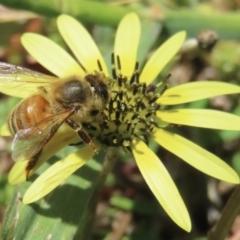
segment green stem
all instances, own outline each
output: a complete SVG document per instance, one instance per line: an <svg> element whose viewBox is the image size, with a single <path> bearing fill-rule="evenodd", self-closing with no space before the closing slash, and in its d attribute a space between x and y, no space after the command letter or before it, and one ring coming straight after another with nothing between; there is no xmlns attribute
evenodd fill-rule
<svg viewBox="0 0 240 240"><path fill-rule="evenodd" d="M43 16L52 17L56 17L63 13L74 16L79 19L85 21L89 23L97 23L99 24L116 26L125 14L132 11L130 8L112 5L104 2L99 1L79 0L58 1L52 0L20 0L22 1L16 0L2 0L1 3L8 7L19 9L26 10L34 12Z"/></svg>
<svg viewBox="0 0 240 240"><path fill-rule="evenodd" d="M81 219L84 219L79 222L78 229L75 235L74 240L84 240L91 239L92 230L92 226L94 221L96 209L97 206L100 193L104 185L106 178L108 174L112 169L116 162L118 158L118 154L119 150L118 148L109 147L106 154L104 162L102 166L102 170L101 171L94 187L94 189L86 207L87 208L84 212L84 214Z"/></svg>
<svg viewBox="0 0 240 240"><path fill-rule="evenodd" d="M240 186L237 186L232 194L229 199L227 203L222 211L220 218L218 220L215 225L210 231L208 235L208 240L223 240L225 239L234 220L239 213L240 209Z"/></svg>

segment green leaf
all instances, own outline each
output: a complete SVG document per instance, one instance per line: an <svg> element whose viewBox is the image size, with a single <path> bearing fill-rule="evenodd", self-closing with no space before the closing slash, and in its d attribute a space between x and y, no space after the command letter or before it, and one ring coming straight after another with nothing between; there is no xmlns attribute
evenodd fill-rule
<svg viewBox="0 0 240 240"><path fill-rule="evenodd" d="M240 152L239 151L235 153L232 158L232 163L233 167L238 174L240 175Z"/></svg>
<svg viewBox="0 0 240 240"><path fill-rule="evenodd" d="M158 213L159 208L159 204L155 201L149 201L139 200L135 200L120 196L113 196L112 198L111 196L110 203L111 205L124 210L125 211L135 212L141 214L153 216L156 216Z"/></svg>
<svg viewBox="0 0 240 240"><path fill-rule="evenodd" d="M223 14L222 12L218 12L214 9L211 11L199 11L198 9L194 9L190 8L192 9L178 10L180 9L168 11L165 14L165 26L170 34L172 34L184 29L188 32L188 37L196 37L201 29L214 29L217 33L220 39L239 39L240 35L240 25L235 23L239 23L240 19L240 16L238 12L226 12Z"/></svg>
<svg viewBox="0 0 240 240"><path fill-rule="evenodd" d="M23 239L27 240L58 239L73 239L74 235L75 235L80 221L86 221L83 217L88 204L88 201L94 189L94 186L98 178L101 161L90 160L87 164L72 175L62 184L44 198L30 205L24 205L21 200L27 188L30 186L31 182L26 182L19 185L16 189L15 194L8 208L2 228L2 239ZM46 162L37 172L41 172L47 168L48 164ZM101 155L98 159L104 159Z"/></svg>

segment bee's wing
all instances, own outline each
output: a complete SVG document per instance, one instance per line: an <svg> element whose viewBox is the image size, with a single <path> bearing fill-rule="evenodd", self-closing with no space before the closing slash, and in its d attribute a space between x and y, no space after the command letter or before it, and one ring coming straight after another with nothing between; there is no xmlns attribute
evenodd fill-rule
<svg viewBox="0 0 240 240"><path fill-rule="evenodd" d="M22 67L2 62L0 62L0 92L13 96L24 98L29 94L30 95L31 95L36 91L39 86L44 86L48 85L54 81L58 80L58 78L50 76Z"/></svg>
<svg viewBox="0 0 240 240"><path fill-rule="evenodd" d="M21 161L28 160L33 157L37 155L43 148L47 142L51 139L58 129L64 122L67 118L73 114L73 112L71 111L67 111L52 116L45 119L33 127L21 130L20 130L15 134L14 139L12 145L12 151L13 149L12 157L14 161Z"/></svg>

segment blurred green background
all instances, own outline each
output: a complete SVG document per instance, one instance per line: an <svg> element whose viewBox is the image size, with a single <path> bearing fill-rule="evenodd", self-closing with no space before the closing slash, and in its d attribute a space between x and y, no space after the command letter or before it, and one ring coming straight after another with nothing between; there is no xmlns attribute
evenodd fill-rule
<svg viewBox="0 0 240 240"><path fill-rule="evenodd" d="M116 28L120 20L127 12L134 11L141 17L142 25L142 35L138 55L140 66L144 64L149 54L165 40L174 33L181 30L187 30L189 43L201 40L210 29L212 36L219 38L216 44L206 48L197 45L192 48L188 45L164 70L158 78L163 79L171 72L170 85L172 86L192 81L209 80L216 80L240 84L240 0L212 0L208 1L192 0L152 0L144 1L136 0L82 1L30 1L2 0L0 7L0 61L20 65L41 72L49 74L49 72L32 59L25 51L21 45L20 38L24 32L35 32L47 36L68 50L59 33L56 26L56 16L63 12L74 16L80 20L90 32L109 66ZM190 213L193 226L191 233L186 233L173 223L170 218L166 215L145 183L131 155L122 152L118 162L101 192L94 223L92 239L155 240L206 239L207 233L216 221L234 186L214 179L203 174L192 168L170 153L156 146L152 146L163 161L177 185ZM227 162L240 174L240 133L231 131L220 131L180 126L175 129L189 139L215 154ZM17 203L18 199L12 197L22 186L15 188L7 183L8 172L13 164L11 158L11 137L0 137L0 225L3 224L7 207ZM209 100L199 101L189 104L188 107L208 108L222 110L240 115L239 95L215 97ZM43 216L56 222L61 218L63 228L59 231L67 231L68 227L74 228L78 220L65 219L46 211L40 211L36 204L32 206L30 218L33 222L34 211ZM4 124L9 113L19 100L0 94L0 127ZM240 239L240 215L238 215L229 231L228 240ZM59 152L53 161L62 158L74 150L71 146ZM71 209L66 211L74 211L76 204L80 203L81 193L72 202L68 202ZM55 189L52 194L57 194L63 200L60 189ZM18 239L34 239L22 233ZM74 174L73 178L84 174L84 170ZM54 237L48 239L79 239L77 238L60 238ZM84 185L84 181L79 179L79 184ZM75 181L69 179L70 185Z"/></svg>

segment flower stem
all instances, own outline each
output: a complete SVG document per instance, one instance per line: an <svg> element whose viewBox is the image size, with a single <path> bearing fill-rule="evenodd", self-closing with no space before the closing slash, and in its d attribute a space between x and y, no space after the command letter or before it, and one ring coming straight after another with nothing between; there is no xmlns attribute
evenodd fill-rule
<svg viewBox="0 0 240 240"><path fill-rule="evenodd" d="M240 199L240 186L237 186L230 197L222 212L220 217L213 228L209 231L208 236L208 240L217 240L215 239L221 240L225 239L234 220L239 213L240 209L240 203L239 205Z"/></svg>
<svg viewBox="0 0 240 240"><path fill-rule="evenodd" d="M94 187L94 189L86 207L87 208L84 212L82 219L79 223L77 231L73 239L76 240L86 240L91 239L92 229L93 224L95 216L96 208L98 203L98 199L101 191L104 185L106 178L108 174L112 169L116 162L118 158L118 154L119 150L118 148L109 147L105 156L101 171Z"/></svg>

